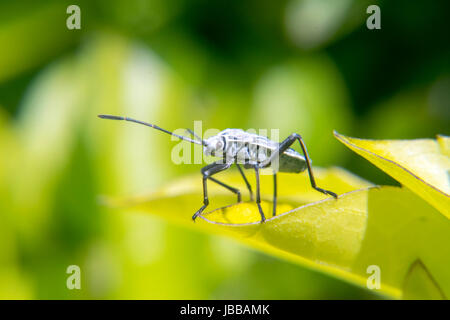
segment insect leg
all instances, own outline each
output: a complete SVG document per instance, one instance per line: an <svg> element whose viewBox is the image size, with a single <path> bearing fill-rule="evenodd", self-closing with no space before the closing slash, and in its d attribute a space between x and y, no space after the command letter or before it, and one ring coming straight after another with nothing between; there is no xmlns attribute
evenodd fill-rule
<svg viewBox="0 0 450 320"><path fill-rule="evenodd" d="M242 176L248 189L250 196L250 200L253 201L253 194L251 186L246 177L244 172L241 167L237 162L236 165L238 168L240 172L240 173Z"/></svg>
<svg viewBox="0 0 450 320"><path fill-rule="evenodd" d="M273 216L276 216L277 197L277 174L275 171L273 174L274 196L273 194Z"/></svg>
<svg viewBox="0 0 450 320"><path fill-rule="evenodd" d="M238 202L241 202L241 194L239 190L239 189L232 187L212 177L208 177L208 179L224 187L234 193L237 194Z"/></svg>
<svg viewBox="0 0 450 320"><path fill-rule="evenodd" d="M254 166L256 178L256 201L261 217L261 223L265 221L265 217L260 203L261 202L260 195L260 179L259 172L259 168L256 164L256 166Z"/></svg>
<svg viewBox="0 0 450 320"><path fill-rule="evenodd" d="M312 170L311 161L304 143L301 136L297 133L293 133L287 138L281 142L277 150L272 154L268 160L260 165L262 167L271 162L277 157L285 151L297 140L298 140L302 149L305 159L310 180L311 186L316 190L325 194L330 195L337 199L337 195L333 192L317 187Z"/></svg>
<svg viewBox="0 0 450 320"><path fill-rule="evenodd" d="M303 153L305 157L311 185L314 189L325 194L328 194L332 196L337 199L337 194L334 193L334 192L319 188L316 184L313 173L310 159L305 145L302 138L299 134L293 134L296 140L297 139L298 140L301 146Z"/></svg>
<svg viewBox="0 0 450 320"><path fill-rule="evenodd" d="M195 133L195 132L188 128L187 127L186 132L190 134L196 138L200 141L202 141L202 138Z"/></svg>
<svg viewBox="0 0 450 320"><path fill-rule="evenodd" d="M209 203L207 188L207 181L209 177L210 179L212 175L227 169L231 166L231 163L222 163L222 161L220 161L208 165L201 169L201 172L203 176L203 194L204 198L203 205L193 216L192 218L195 222L195 220L204 210L208 205Z"/></svg>

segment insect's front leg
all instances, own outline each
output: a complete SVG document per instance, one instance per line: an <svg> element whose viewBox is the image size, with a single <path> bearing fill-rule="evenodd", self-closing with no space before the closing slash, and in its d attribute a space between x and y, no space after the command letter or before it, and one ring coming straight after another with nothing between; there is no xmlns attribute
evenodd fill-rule
<svg viewBox="0 0 450 320"><path fill-rule="evenodd" d="M204 210L209 204L208 194L207 189L207 180L209 179L225 187L231 191L238 194L238 201L240 201L240 193L237 189L230 187L223 183L211 177L213 175L219 172L223 171L227 169L231 166L231 163L224 163L221 161L219 161L208 165L201 169L201 172L203 176L203 198L204 198L203 202L203 206L193 215L192 219L195 220Z"/></svg>
<svg viewBox="0 0 450 320"><path fill-rule="evenodd" d="M305 157L306 163L311 185L314 189L322 193L330 195L337 199L337 194L331 191L327 190L317 187L313 173L310 158L307 151L306 147L301 136L297 133L293 133L287 138L281 142L277 150L273 153L271 155L268 160L261 164L260 166L263 167L267 165L272 163L273 160L288 149L297 139L300 144L302 150Z"/></svg>

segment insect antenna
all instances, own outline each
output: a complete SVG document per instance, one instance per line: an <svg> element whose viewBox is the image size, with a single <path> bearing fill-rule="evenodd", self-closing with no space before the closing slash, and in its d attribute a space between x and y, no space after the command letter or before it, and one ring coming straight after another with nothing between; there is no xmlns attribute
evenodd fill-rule
<svg viewBox="0 0 450 320"><path fill-rule="evenodd" d="M207 144L202 140L201 142L194 140L191 139L187 137L179 135L152 124L126 117L116 116L112 115L108 115L100 114L102 115L98 115L98 117L104 119L117 120L121 120L128 121L132 122L151 127L158 130L176 137L182 140L201 145Z"/></svg>
<svg viewBox="0 0 450 320"><path fill-rule="evenodd" d="M202 145L206 146L207 144L204 140L193 131L190 129L186 129L186 133L187 132L191 135L195 137L195 138L202 143Z"/></svg>

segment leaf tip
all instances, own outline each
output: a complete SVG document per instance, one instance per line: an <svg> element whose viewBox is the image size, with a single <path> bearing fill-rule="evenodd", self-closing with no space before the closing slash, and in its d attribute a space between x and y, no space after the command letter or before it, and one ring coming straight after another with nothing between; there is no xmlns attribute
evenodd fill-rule
<svg viewBox="0 0 450 320"><path fill-rule="evenodd" d="M333 134L339 141L344 142L346 141L344 141L346 138L346 136L341 134L335 130L333 130Z"/></svg>

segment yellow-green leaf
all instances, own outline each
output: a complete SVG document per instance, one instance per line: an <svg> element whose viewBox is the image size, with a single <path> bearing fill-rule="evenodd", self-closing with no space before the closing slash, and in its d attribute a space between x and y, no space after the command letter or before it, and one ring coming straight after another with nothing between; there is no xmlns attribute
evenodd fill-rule
<svg viewBox="0 0 450 320"><path fill-rule="evenodd" d="M258 209L253 201L229 205L237 200L210 182L210 202L216 206L228 205L203 214L194 224L190 217L200 207L202 198L200 176L188 177L172 184L151 195L123 200L109 201L113 205L154 214L182 225L214 234L224 235L270 255L290 261L364 287L370 275L366 272L370 266L378 266L381 271L381 286L377 291L391 298L402 298L406 287L409 296L418 295L415 288L429 288L426 292L435 297L435 292L441 292L444 297L450 296L450 274L447 267L450 263L450 248L444 244L450 243L450 221L431 206L407 189L392 187L367 187L371 184L340 169L316 170L318 185L336 192L340 195L337 200L322 195L311 189L306 174L295 175L279 174L280 193L277 216L269 218L265 223L261 223ZM263 208L268 218L272 209L271 196L271 176L262 176ZM224 173L220 177L224 182L237 184L240 178L239 173ZM412 265L420 260L430 277L417 276Z"/></svg>
<svg viewBox="0 0 450 320"><path fill-rule="evenodd" d="M421 197L432 205L448 218L450 218L450 180L449 175L450 167L449 148L450 141L450 137L438 136L437 140L428 139L406 140L374 140L360 139L348 137L335 132L335 136L343 143L351 149L368 160L398 181Z"/></svg>
<svg viewBox="0 0 450 320"><path fill-rule="evenodd" d="M441 290L439 286L433 278L432 276L420 260L417 260L412 266L408 274L405 279L405 283L403 289L403 294L402 298L406 300L421 300L426 299L441 300L446 298L444 293Z"/></svg>

